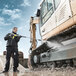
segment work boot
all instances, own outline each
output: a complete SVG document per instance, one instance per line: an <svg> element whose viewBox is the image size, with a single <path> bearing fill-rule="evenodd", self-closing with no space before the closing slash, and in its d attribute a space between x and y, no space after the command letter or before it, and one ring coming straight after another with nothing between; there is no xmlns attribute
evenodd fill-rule
<svg viewBox="0 0 76 76"><path fill-rule="evenodd" d="M17 69L15 70L12 71L14 72L19 72L19 70Z"/></svg>
<svg viewBox="0 0 76 76"><path fill-rule="evenodd" d="M9 71L5 70L1 73L5 73Z"/></svg>
<svg viewBox="0 0 76 76"><path fill-rule="evenodd" d="M19 72L18 68L16 71Z"/></svg>

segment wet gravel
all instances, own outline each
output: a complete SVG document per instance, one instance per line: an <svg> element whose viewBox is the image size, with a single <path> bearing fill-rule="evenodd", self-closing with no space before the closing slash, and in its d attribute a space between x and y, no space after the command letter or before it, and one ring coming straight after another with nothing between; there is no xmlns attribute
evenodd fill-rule
<svg viewBox="0 0 76 76"><path fill-rule="evenodd" d="M22 76L76 76L76 68L66 67L68 68L60 68L50 69L52 70L48 69L41 69L39 70L40 69L36 69L32 71L25 71L25 74Z"/></svg>

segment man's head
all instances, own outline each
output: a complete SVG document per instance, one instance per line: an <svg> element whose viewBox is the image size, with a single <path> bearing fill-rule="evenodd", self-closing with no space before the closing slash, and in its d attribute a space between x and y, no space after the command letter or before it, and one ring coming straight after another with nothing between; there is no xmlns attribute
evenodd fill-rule
<svg viewBox="0 0 76 76"><path fill-rule="evenodd" d="M13 32L17 33L18 28L16 27L14 27L13 30Z"/></svg>

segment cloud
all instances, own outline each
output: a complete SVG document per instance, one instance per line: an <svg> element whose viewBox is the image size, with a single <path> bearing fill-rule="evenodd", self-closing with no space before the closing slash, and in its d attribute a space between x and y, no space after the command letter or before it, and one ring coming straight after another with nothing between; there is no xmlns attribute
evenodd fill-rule
<svg viewBox="0 0 76 76"><path fill-rule="evenodd" d="M26 7L27 6L31 6L30 2L28 1L30 0L23 0L23 3L20 5Z"/></svg>
<svg viewBox="0 0 76 76"><path fill-rule="evenodd" d="M35 16L37 12L37 9L40 9L42 7L40 6L43 1L44 0L41 0L40 3L37 4L37 8L34 12Z"/></svg>
<svg viewBox="0 0 76 76"><path fill-rule="evenodd" d="M36 15L37 11L36 9L34 12L34 15Z"/></svg>
<svg viewBox="0 0 76 76"><path fill-rule="evenodd" d="M19 27L18 30L21 31L25 29L30 22L29 23L29 19L28 21L26 18L25 23L20 23L23 25Z"/></svg>
<svg viewBox="0 0 76 76"><path fill-rule="evenodd" d="M17 19L21 17L21 10L17 9L12 9L14 10L4 8L2 12L2 14L7 15L9 15L12 20L13 20Z"/></svg>
<svg viewBox="0 0 76 76"><path fill-rule="evenodd" d="M17 29L19 30L21 30L25 27L21 26Z"/></svg>
<svg viewBox="0 0 76 76"><path fill-rule="evenodd" d="M5 8L8 8L8 5L5 5Z"/></svg>
<svg viewBox="0 0 76 76"><path fill-rule="evenodd" d="M4 26L11 25L11 23L6 23L4 18L2 17L0 17L0 26Z"/></svg>
<svg viewBox="0 0 76 76"><path fill-rule="evenodd" d="M26 25L18 27L18 30L21 31L26 29Z"/></svg>

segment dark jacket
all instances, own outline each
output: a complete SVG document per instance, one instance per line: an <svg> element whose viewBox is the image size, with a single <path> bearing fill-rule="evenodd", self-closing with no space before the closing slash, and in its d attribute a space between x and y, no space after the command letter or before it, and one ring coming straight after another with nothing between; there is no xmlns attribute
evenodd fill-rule
<svg viewBox="0 0 76 76"><path fill-rule="evenodd" d="M8 33L4 38L4 40L7 40L7 45L5 46L9 47L11 46L14 47L18 47L18 43L21 37L16 33L12 32L13 33Z"/></svg>

